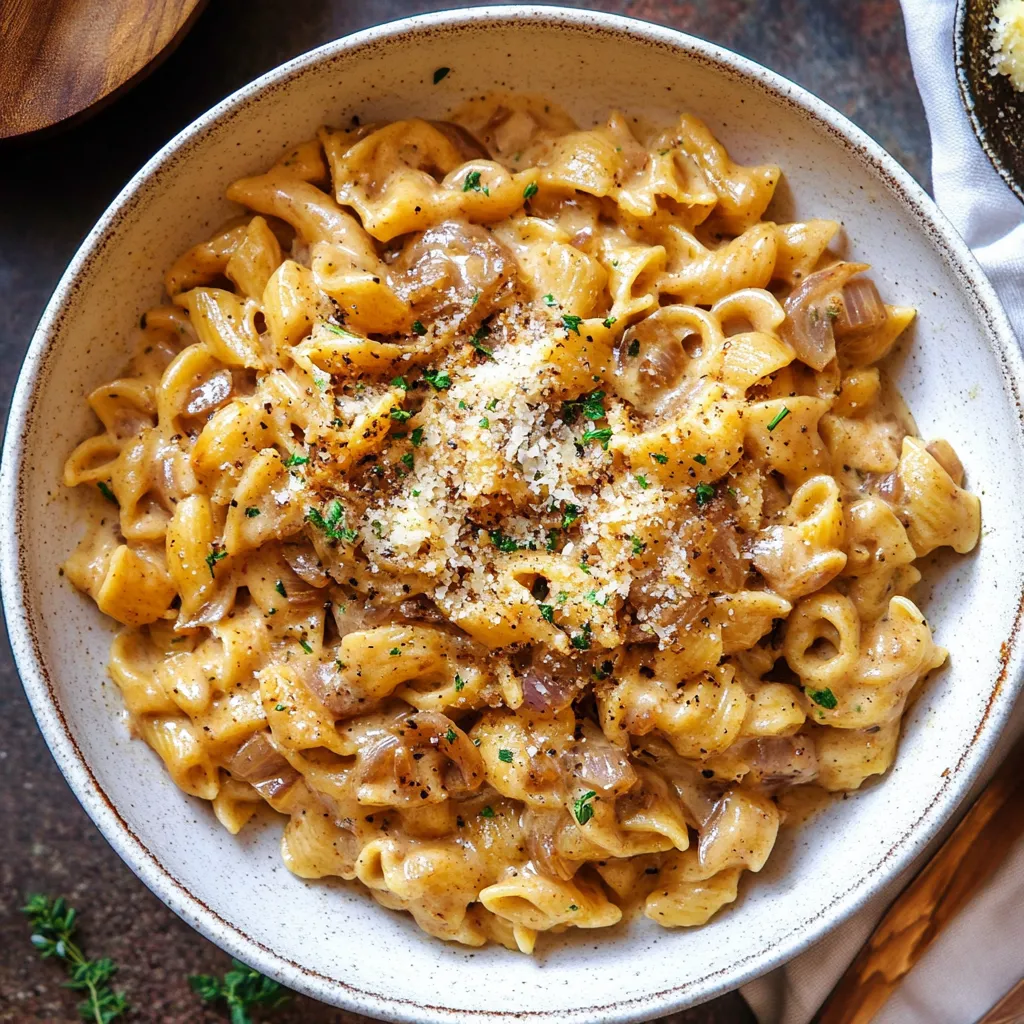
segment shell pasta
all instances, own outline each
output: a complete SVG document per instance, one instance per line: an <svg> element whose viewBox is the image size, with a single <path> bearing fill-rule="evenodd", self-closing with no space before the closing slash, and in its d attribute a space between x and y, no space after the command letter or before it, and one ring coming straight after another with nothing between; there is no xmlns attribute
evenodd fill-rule
<svg viewBox="0 0 1024 1024"><path fill-rule="evenodd" d="M356 879L385 907L408 912L431 935L477 947L490 941L531 953L540 933L615 925L635 905L661 926L698 926L737 898L745 872L760 872L771 852L793 788L852 791L893 763L903 711L920 681L947 659L912 597L921 557L944 545L968 553L978 541L981 511L950 443L923 441L879 365L913 319L913 309L884 304L866 266L835 255L836 222L775 223L769 212L780 168L736 164L704 123L689 114L662 128L616 112L590 129L539 97L495 94L471 100L447 120L325 127L263 173L231 183L226 194L245 211L166 270L166 303L145 313L125 372L88 396L101 428L69 455L63 476L105 511L64 566L67 578L119 624L109 664L134 726L185 793L204 799L232 834L266 804L285 817L282 857L299 877Z"/></svg>

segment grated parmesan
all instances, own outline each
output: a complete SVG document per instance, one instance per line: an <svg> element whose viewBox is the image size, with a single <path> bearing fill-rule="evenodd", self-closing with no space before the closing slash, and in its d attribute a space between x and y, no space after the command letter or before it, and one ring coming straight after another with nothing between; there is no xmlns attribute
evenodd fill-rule
<svg viewBox="0 0 1024 1024"><path fill-rule="evenodd" d="M1008 77L1013 88L1020 92L1024 92L1024 0L1000 0L995 9L992 25L992 55L990 69L992 75L1002 74Z"/></svg>

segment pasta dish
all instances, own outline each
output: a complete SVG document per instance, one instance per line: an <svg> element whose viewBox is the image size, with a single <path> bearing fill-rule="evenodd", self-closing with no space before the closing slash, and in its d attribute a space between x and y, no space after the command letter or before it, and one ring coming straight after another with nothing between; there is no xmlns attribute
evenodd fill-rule
<svg viewBox="0 0 1024 1024"><path fill-rule="evenodd" d="M921 557L944 545L965 553L977 543L981 513L951 445L923 440L879 365L913 319L913 309L884 304L866 266L834 255L835 221L778 223L766 216L781 170L735 163L701 120L686 114L666 129L617 113L588 130L539 97L499 94L474 99L442 123L419 119L322 129L263 173L231 183L226 195L247 211L180 257L165 274L166 302L143 315L125 372L88 396L102 427L67 459L64 482L92 493L97 523L64 567L68 578L120 624L109 663L135 731L161 758L180 789L205 801L233 834L264 804L285 816L283 859L299 877L358 879L384 907L408 911L429 934L477 947L491 940L530 953L539 933L615 925L632 906L663 926L698 926L736 898L741 876L766 864L793 790L852 791L893 763L902 714L917 683L947 658L911 597Z"/></svg>

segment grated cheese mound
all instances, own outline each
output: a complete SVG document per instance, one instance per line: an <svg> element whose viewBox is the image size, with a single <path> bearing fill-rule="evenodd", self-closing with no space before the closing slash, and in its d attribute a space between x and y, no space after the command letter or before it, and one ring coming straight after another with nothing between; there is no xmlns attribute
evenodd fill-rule
<svg viewBox="0 0 1024 1024"><path fill-rule="evenodd" d="M1024 93L1024 0L1000 0L995 9L992 25L992 55L990 67L991 75L1002 74L1008 77L1014 89Z"/></svg>

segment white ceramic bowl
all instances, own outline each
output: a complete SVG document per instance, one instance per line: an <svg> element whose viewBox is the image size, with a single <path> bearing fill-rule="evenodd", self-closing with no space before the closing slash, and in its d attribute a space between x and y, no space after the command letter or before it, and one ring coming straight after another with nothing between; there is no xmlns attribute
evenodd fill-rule
<svg viewBox="0 0 1024 1024"><path fill-rule="evenodd" d="M893 160L842 116L780 76L712 45L673 31L606 15L551 8L503 7L421 16L338 40L281 67L230 97L179 135L135 176L90 234L59 285L34 338L14 397L0 480L4 598L10 634L26 691L50 748L74 791L105 836L143 881L183 918L230 952L288 985L336 1005L395 1021L640 1021L706 999L773 967L820 938L899 872L949 816L990 750L1019 687L1024 459L1019 401L1024 372L1010 328L974 259L925 194ZM826 215L844 222L852 255L872 263L888 297L921 308L913 344L896 365L897 377L925 435L953 441L983 502L984 538L975 555L945 560L924 605L939 640L953 652L949 666L931 681L908 716L898 761L888 776L782 838L765 871L744 881L740 900L701 930L669 932L643 919L609 933L578 932L535 960L497 948L471 951L428 938L405 916L385 911L353 887L294 879L279 861L277 827L227 835L204 805L179 793L145 744L128 739L116 690L104 673L111 627L56 571L82 531L77 500L59 484L62 462L75 443L94 429L83 396L118 370L126 355L126 337L141 311L159 299L161 274L173 257L230 215L224 185L271 162L287 143L310 137L319 123L439 115L465 97L496 86L551 95L585 123L615 107L666 120L683 108L702 116L741 161L777 161L785 168L776 217ZM453 71L436 87L431 74L440 65Z"/></svg>

